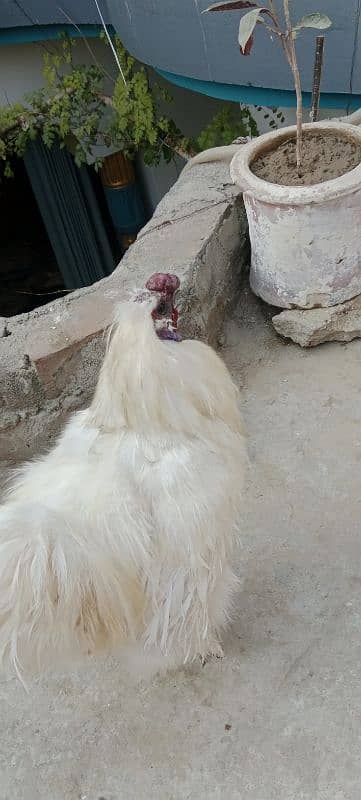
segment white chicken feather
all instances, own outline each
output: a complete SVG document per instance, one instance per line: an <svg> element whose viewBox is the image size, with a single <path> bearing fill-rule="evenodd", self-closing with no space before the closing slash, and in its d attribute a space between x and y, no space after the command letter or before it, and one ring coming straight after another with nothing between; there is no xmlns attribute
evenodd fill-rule
<svg viewBox="0 0 361 800"><path fill-rule="evenodd" d="M245 448L238 393L223 362L211 348L197 341L166 341L176 337L171 323L169 300L173 309L174 277L159 273L148 282L148 290L135 301L119 306L91 407L73 415L52 451L17 471L0 511L0 658L4 667L13 667L20 676L27 671L36 672L104 650L137 654L137 663L153 663L156 669L180 666L196 658L220 653L219 634L228 621L236 582L231 566L241 502L245 462Z"/></svg>

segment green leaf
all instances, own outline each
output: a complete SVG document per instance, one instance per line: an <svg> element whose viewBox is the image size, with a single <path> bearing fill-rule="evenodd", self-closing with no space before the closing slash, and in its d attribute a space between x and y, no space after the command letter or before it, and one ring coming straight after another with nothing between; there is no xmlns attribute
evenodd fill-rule
<svg viewBox="0 0 361 800"><path fill-rule="evenodd" d="M328 16L318 12L316 12L304 16L297 22L293 28L293 36L295 37L301 29L308 28L312 28L321 30L329 28L332 24L331 20Z"/></svg>
<svg viewBox="0 0 361 800"><path fill-rule="evenodd" d="M242 51L244 52L251 37L253 33L255 27L257 23L262 21L262 13L268 10L263 8L257 8L245 14L242 18L240 22L239 29L238 41Z"/></svg>

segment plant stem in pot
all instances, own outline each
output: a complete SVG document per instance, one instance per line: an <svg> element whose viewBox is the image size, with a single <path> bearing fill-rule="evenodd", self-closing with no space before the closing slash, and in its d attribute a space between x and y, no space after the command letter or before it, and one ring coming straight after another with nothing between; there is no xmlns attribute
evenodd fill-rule
<svg viewBox="0 0 361 800"><path fill-rule="evenodd" d="M301 176L302 156L302 136L303 108L302 93L300 75L298 66L293 32L289 8L289 0L284 0L284 10L286 26L285 52L292 71L294 81L296 96L296 113L297 135L296 151L297 169L298 175Z"/></svg>

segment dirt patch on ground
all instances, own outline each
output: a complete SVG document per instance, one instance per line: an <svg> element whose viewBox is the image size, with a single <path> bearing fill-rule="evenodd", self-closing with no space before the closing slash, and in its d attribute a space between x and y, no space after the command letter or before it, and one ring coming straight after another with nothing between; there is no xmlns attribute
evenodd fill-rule
<svg viewBox="0 0 361 800"><path fill-rule="evenodd" d="M304 133L303 150L302 174L300 178L297 174L296 161L296 139L287 139L274 150L268 152L257 158L251 165L252 172L257 176L271 183L289 186L308 186L327 181L339 177L357 167L361 161L361 146L346 138L333 133Z"/></svg>

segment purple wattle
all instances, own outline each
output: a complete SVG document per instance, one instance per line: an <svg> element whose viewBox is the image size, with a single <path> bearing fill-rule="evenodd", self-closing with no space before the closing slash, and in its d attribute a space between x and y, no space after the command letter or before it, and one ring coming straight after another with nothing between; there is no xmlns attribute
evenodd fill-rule
<svg viewBox="0 0 361 800"><path fill-rule="evenodd" d="M179 342L182 341L182 338L178 332L174 330L167 328L161 328L161 329L157 331L157 334L160 339L165 340L170 340Z"/></svg>

